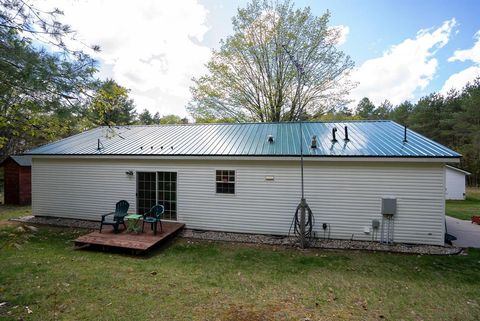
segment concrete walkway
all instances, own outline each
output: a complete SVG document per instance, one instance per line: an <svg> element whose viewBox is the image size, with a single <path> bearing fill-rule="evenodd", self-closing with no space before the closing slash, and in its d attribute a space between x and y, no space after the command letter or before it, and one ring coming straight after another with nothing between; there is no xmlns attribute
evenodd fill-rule
<svg viewBox="0 0 480 321"><path fill-rule="evenodd" d="M447 231L448 233L457 237L457 240L453 242L453 246L464 247L469 247L480 248L480 225L473 224L469 221L462 220L447 216L446 217Z"/></svg>

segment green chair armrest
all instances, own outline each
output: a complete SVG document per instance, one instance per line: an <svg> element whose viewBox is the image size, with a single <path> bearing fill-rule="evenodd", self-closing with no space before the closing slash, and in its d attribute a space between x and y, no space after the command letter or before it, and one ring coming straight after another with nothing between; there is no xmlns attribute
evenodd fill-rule
<svg viewBox="0 0 480 321"><path fill-rule="evenodd" d="M115 212L109 212L111 213L103 214L102 217L105 217L109 215L115 214Z"/></svg>

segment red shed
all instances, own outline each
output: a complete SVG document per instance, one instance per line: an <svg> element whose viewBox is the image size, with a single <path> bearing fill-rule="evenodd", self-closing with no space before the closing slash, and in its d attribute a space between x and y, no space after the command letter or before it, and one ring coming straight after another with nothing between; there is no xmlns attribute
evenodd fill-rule
<svg viewBox="0 0 480 321"><path fill-rule="evenodd" d="M0 164L4 169L4 200L5 204L11 204L26 205L31 204L31 156L25 156L13 155L8 157Z"/></svg>

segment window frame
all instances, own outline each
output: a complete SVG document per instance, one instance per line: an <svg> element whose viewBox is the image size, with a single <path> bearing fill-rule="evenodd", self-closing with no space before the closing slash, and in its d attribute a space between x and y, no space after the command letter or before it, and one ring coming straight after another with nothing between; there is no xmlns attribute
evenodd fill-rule
<svg viewBox="0 0 480 321"><path fill-rule="evenodd" d="M237 183L236 173L236 169L216 169L214 173L214 183L215 181L214 190L216 195L227 196L232 196L236 195L237 189L236 187ZM233 193L223 192L218 192L217 183L224 184L233 184ZM228 178L233 176L233 182L228 181L227 183L220 181L217 180L217 174L219 171L222 172L226 171L229 172L227 175ZM230 175L230 172L233 172L233 175ZM223 173L221 173L220 176L223 176Z"/></svg>

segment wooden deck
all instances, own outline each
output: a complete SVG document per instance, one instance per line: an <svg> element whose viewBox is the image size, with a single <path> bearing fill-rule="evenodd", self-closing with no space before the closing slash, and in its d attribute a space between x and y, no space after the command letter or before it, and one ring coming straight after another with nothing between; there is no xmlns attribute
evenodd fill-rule
<svg viewBox="0 0 480 321"><path fill-rule="evenodd" d="M141 253L149 250L170 238L182 229L183 229L186 224L170 222L162 222L163 227L163 231L158 230L156 235L154 235L150 228L150 225L145 225L145 233L138 233L121 231L120 233L113 233L113 228L105 227L104 228L101 233L97 231L81 236L74 241L76 247L80 248L93 246L97 248L112 248L132 250L135 253Z"/></svg>

